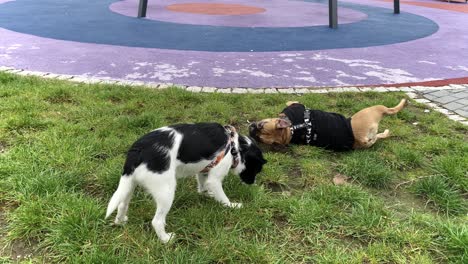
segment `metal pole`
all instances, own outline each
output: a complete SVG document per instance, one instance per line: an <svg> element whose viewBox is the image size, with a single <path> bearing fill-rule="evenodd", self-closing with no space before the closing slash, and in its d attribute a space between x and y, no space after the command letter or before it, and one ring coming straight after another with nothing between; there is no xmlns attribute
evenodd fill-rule
<svg viewBox="0 0 468 264"><path fill-rule="evenodd" d="M394 12L395 14L399 14L400 12L400 0L394 0Z"/></svg>
<svg viewBox="0 0 468 264"><path fill-rule="evenodd" d="M329 27L334 29L338 27L338 23L337 4L337 0L329 0Z"/></svg>
<svg viewBox="0 0 468 264"><path fill-rule="evenodd" d="M139 3L138 13L138 17L146 17L147 5L148 0L140 0Z"/></svg>

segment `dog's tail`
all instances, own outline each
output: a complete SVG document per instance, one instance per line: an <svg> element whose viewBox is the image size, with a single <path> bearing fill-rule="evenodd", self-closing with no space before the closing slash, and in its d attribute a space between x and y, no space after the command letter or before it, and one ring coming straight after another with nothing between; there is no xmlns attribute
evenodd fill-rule
<svg viewBox="0 0 468 264"><path fill-rule="evenodd" d="M127 204L129 199L130 199L133 192L136 184L133 175L122 175L117 189L114 193L108 205L105 218L106 219L117 209L119 205L123 205Z"/></svg>
<svg viewBox="0 0 468 264"><path fill-rule="evenodd" d="M386 108L384 112L385 115L393 115L397 113L403 109L406 105L407 104L407 100L406 99L402 99L398 105L392 108Z"/></svg>

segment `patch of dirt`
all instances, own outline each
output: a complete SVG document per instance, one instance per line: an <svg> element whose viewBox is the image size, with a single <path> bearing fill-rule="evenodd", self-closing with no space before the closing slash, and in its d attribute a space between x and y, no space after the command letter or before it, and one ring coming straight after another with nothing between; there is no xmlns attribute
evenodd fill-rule
<svg viewBox="0 0 468 264"><path fill-rule="evenodd" d="M122 102L123 101L122 98L118 97L119 96L110 95L108 98L109 102L111 102L113 104L118 104Z"/></svg>
<svg viewBox="0 0 468 264"><path fill-rule="evenodd" d="M265 187L273 192L280 192L287 191L289 189L288 186L285 185L277 182L267 182L263 184Z"/></svg>
<svg viewBox="0 0 468 264"><path fill-rule="evenodd" d="M334 177L333 180L332 180L335 185L344 185L348 183L348 180L351 178L348 176L337 173Z"/></svg>
<svg viewBox="0 0 468 264"><path fill-rule="evenodd" d="M260 144L260 147L263 152L275 152L284 154L289 153L289 154L293 154L293 153L289 147L287 146L278 145L274 145Z"/></svg>
<svg viewBox="0 0 468 264"><path fill-rule="evenodd" d="M109 158L110 156L108 154L104 153L99 153L95 155L94 154L93 158L101 160L105 160Z"/></svg>
<svg viewBox="0 0 468 264"><path fill-rule="evenodd" d="M18 206L13 204L7 204L0 200L0 257L8 257L14 261L21 261L31 259L34 255L35 251L33 250L37 244L37 241L31 241L27 242L18 240L13 241L11 244L7 244L6 237L7 231L6 231L8 223L6 219L6 212L12 210L12 208Z"/></svg>
<svg viewBox="0 0 468 264"><path fill-rule="evenodd" d="M277 212L275 212L272 217L272 219L276 225L276 226L281 227L287 226L289 222L287 216L281 213Z"/></svg>
<svg viewBox="0 0 468 264"><path fill-rule="evenodd" d="M297 190L301 190L305 188L305 183L303 178L302 177L302 170L298 167L292 167L288 172L288 180L287 184L285 184L277 182L266 182L263 184L265 187L273 192L277 192L288 193L291 191Z"/></svg>
<svg viewBox="0 0 468 264"><path fill-rule="evenodd" d="M10 258L13 260L18 261L22 261L30 259L34 258L35 252L33 249L37 245L37 241L29 242L27 242L16 240L11 244L10 249Z"/></svg>
<svg viewBox="0 0 468 264"><path fill-rule="evenodd" d="M46 102L47 101L53 104L65 104L63 103L70 104L78 104L78 102L70 96L68 95L57 95L55 96L51 96L46 98Z"/></svg>
<svg viewBox="0 0 468 264"><path fill-rule="evenodd" d="M404 189L399 188L399 189L382 190L366 189L367 191L372 194L383 199L387 205L394 205L390 208L399 216L405 218L414 210L415 212L426 213L428 212L437 213L425 203L424 200Z"/></svg>
<svg viewBox="0 0 468 264"><path fill-rule="evenodd" d="M5 142L3 141L0 141L0 154L5 153L8 146L9 145Z"/></svg>
<svg viewBox="0 0 468 264"><path fill-rule="evenodd" d="M290 167L288 178L288 187L293 190L301 190L305 188L305 182L303 178L302 179L303 174L301 169L299 166L295 166L291 168Z"/></svg>

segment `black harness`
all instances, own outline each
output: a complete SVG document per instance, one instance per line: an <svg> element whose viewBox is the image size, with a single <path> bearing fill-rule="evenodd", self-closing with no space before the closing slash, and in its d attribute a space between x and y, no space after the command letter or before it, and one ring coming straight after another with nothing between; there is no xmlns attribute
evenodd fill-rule
<svg viewBox="0 0 468 264"><path fill-rule="evenodd" d="M351 119L339 114L327 112L319 110L312 110L307 108L301 104L292 104L283 110L282 113L286 115L292 124L289 128L292 134L291 143L300 144L305 144L329 149L339 151L351 150L353 148L354 140L351 124Z"/></svg>
<svg viewBox="0 0 468 264"><path fill-rule="evenodd" d="M309 144L312 140L315 141L317 140L317 135L315 132L315 127L313 124L313 119L311 116L311 110L307 108L304 112L304 123L296 125L294 125L290 127L291 135L294 135L295 130L306 129L306 143Z"/></svg>

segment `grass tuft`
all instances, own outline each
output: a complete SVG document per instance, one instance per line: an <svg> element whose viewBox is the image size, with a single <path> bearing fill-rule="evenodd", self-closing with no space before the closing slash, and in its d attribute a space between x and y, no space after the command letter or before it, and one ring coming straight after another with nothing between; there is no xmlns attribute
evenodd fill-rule
<svg viewBox="0 0 468 264"><path fill-rule="evenodd" d="M389 186L394 177L394 173L385 163L385 162L377 153L373 152L368 153L364 151L355 151L343 158L342 163L338 163L337 169L340 173L351 177L361 183L365 185L370 187L381 188L385 188Z"/></svg>
<svg viewBox="0 0 468 264"><path fill-rule="evenodd" d="M466 201L460 193L456 190L451 187L448 181L444 176L439 175L435 175L432 177L424 178L416 182L413 187L415 193L426 198L428 203L432 203L437 208L443 212L448 214L461 215L468 213L468 207Z"/></svg>

